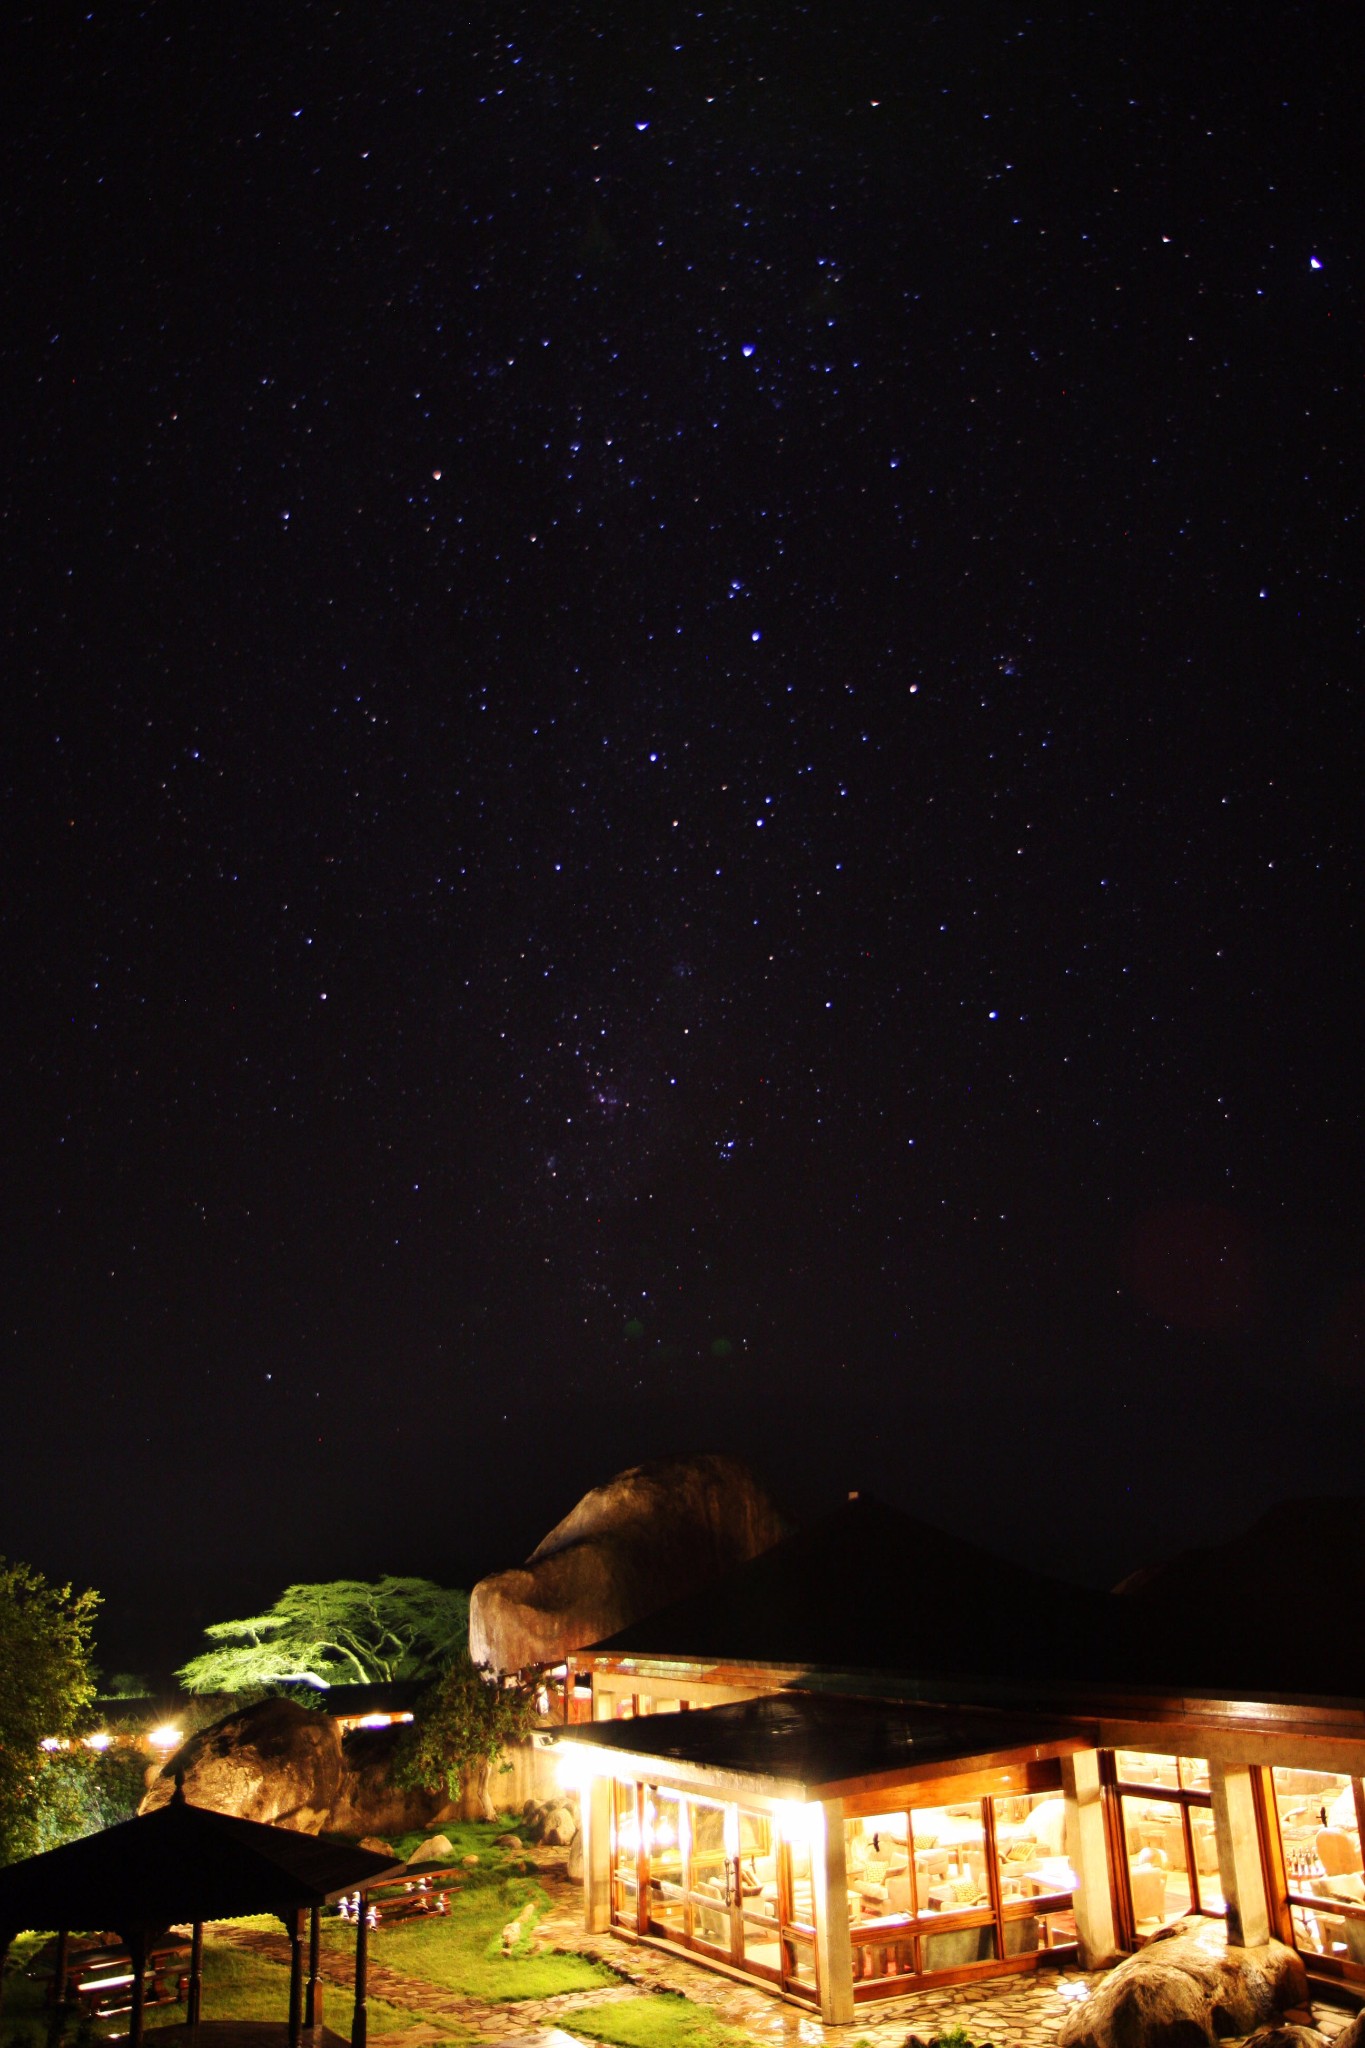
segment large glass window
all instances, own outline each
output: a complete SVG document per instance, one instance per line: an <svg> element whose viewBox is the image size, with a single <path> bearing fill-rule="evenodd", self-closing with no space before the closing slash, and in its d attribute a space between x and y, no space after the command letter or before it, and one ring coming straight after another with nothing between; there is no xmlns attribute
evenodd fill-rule
<svg viewBox="0 0 1365 2048"><path fill-rule="evenodd" d="M797 1825L784 1834L774 1814L656 1786L617 1781L614 1788L613 1917L618 1926L689 1948L812 1996L816 1991L813 1904L809 1848Z"/></svg>
<svg viewBox="0 0 1365 2048"><path fill-rule="evenodd" d="M1131 1935L1139 1942L1188 1915L1223 1916L1226 1910L1219 1876L1207 1762L1203 1759L1120 1750L1113 1753L1113 1770L1124 1850L1123 1872Z"/></svg>
<svg viewBox="0 0 1365 2048"><path fill-rule="evenodd" d="M1365 1881L1362 1877L1361 1824L1365 1798L1360 1782L1342 1774L1278 1767L1271 1774L1294 1943L1309 1960L1328 1963L1333 1973L1358 1979L1365 1975Z"/></svg>
<svg viewBox="0 0 1365 2048"><path fill-rule="evenodd" d="M1070 1945L1077 1938L1071 1900L1077 1883L1065 1857L1062 1796L1057 1791L962 1801L870 1816L846 1822L846 1856L855 1983L860 1999L904 1991L904 1977L969 1974L988 1963L1034 1955L1041 1947Z"/></svg>

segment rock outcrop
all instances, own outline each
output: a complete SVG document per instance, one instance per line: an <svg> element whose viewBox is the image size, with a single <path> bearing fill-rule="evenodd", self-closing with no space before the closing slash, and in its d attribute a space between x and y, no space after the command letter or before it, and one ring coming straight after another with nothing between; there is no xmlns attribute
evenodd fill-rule
<svg viewBox="0 0 1365 2048"><path fill-rule="evenodd" d="M1307 2005L1309 1993L1304 1965L1294 1950L1274 1941L1256 1949L1210 1949L1197 1935L1179 1933L1153 1941L1115 1967L1085 2002L1068 2015L1057 2035L1057 2048L1209 2048L1231 2036L1245 2036L1276 2021L1282 2012Z"/></svg>
<svg viewBox="0 0 1365 2048"><path fill-rule="evenodd" d="M720 1454L660 1459L625 1471L591 1492L541 1541L524 1566L481 1580L471 1595L470 1642L474 1659L503 1671L557 1661L680 1598L771 1547L789 1533L789 1525L759 1482L741 1462Z"/></svg>
<svg viewBox="0 0 1365 2048"><path fill-rule="evenodd" d="M397 1833L427 1824L446 1808L442 1797L398 1787L391 1776L395 1735L389 1730L360 1731L344 1739L334 1717L283 1698L267 1698L198 1732L175 1754L152 1780L139 1810L145 1814L169 1802L177 1775L183 1773L185 1796L192 1804L312 1834L327 1830L356 1835Z"/></svg>

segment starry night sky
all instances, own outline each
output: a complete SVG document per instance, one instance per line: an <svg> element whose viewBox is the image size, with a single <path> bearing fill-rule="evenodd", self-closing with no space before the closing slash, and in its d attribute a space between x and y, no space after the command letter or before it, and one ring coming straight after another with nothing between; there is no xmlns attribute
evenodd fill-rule
<svg viewBox="0 0 1365 2048"><path fill-rule="evenodd" d="M1359 1080L1359 309L1350 236L1351 66L1314 6L819 6L51 5L6 29L3 513L4 1416L0 1549L109 1593L108 1654L182 1660L203 1624L302 1577L419 1569L457 1582L520 1557L587 1486L643 1456L698 1447L747 1455L799 1513L860 1487L1045 1567L1100 1581L1299 1493L1356 1491L1365 1396Z"/></svg>

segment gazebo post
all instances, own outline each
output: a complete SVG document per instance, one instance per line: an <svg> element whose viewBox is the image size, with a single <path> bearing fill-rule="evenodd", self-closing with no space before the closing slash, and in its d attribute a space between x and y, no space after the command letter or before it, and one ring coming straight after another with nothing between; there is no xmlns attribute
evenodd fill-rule
<svg viewBox="0 0 1365 2048"><path fill-rule="evenodd" d="M315 1905L309 1911L309 1956L304 2019L305 2029L315 2031L323 2022L323 1994L320 1970L320 1908Z"/></svg>
<svg viewBox="0 0 1365 2048"><path fill-rule="evenodd" d="M131 2002L128 2040L130 2048L143 2048L145 2009L145 1982L148 1947L148 1930L142 1926L130 1931L128 1946L132 1971Z"/></svg>
<svg viewBox="0 0 1365 2048"><path fill-rule="evenodd" d="M202 2004L203 1938L203 1921L195 1921L193 1925L187 2007L187 2025L190 2030L192 2039L196 2038L200 2020Z"/></svg>
<svg viewBox="0 0 1365 2048"><path fill-rule="evenodd" d="M4 1965L14 1938L14 1934L6 1930L0 1930L0 2018L3 2014Z"/></svg>
<svg viewBox="0 0 1365 2048"><path fill-rule="evenodd" d="M351 2048L367 2048L367 1970L368 1948L368 1911L364 1893L359 1891L356 1895L358 1904L357 1916L353 2020L351 2034Z"/></svg>
<svg viewBox="0 0 1365 2048"><path fill-rule="evenodd" d="M302 1916L301 1911L295 1910L289 1914L288 1929L290 1948L290 1970L288 2024L288 2048L301 2048L303 2005L303 1971Z"/></svg>
<svg viewBox="0 0 1365 2048"><path fill-rule="evenodd" d="M49 2039L54 2045L59 2042L64 2030L67 2013L67 1984L69 1953L69 1929L63 1928L58 1930L54 1968L53 1991L53 2008L49 2025Z"/></svg>

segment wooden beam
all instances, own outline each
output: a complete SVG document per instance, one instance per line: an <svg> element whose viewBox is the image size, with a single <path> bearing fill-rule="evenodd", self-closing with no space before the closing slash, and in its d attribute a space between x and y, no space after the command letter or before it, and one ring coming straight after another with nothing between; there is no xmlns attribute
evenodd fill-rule
<svg viewBox="0 0 1365 2048"><path fill-rule="evenodd" d="M309 1914L309 1930L308 1971L304 2017L305 2028L314 2032L323 2024L323 1984L320 1969L320 1908L314 1905Z"/></svg>
<svg viewBox="0 0 1365 2048"><path fill-rule="evenodd" d="M288 2048L301 2048L303 2013L303 1965L302 1914L296 1910L289 1914L287 1924L290 1952L289 1998L288 2007Z"/></svg>
<svg viewBox="0 0 1365 2048"><path fill-rule="evenodd" d="M368 1954L368 1910L363 1892L357 1894L358 1908L357 1912L353 2020L351 2034L351 2048L367 2048L367 1976Z"/></svg>
<svg viewBox="0 0 1365 2048"><path fill-rule="evenodd" d="M192 1927L191 1955L187 2001L187 2024L192 2042L197 2039L202 2007L203 1951L203 1923L197 1920Z"/></svg>

